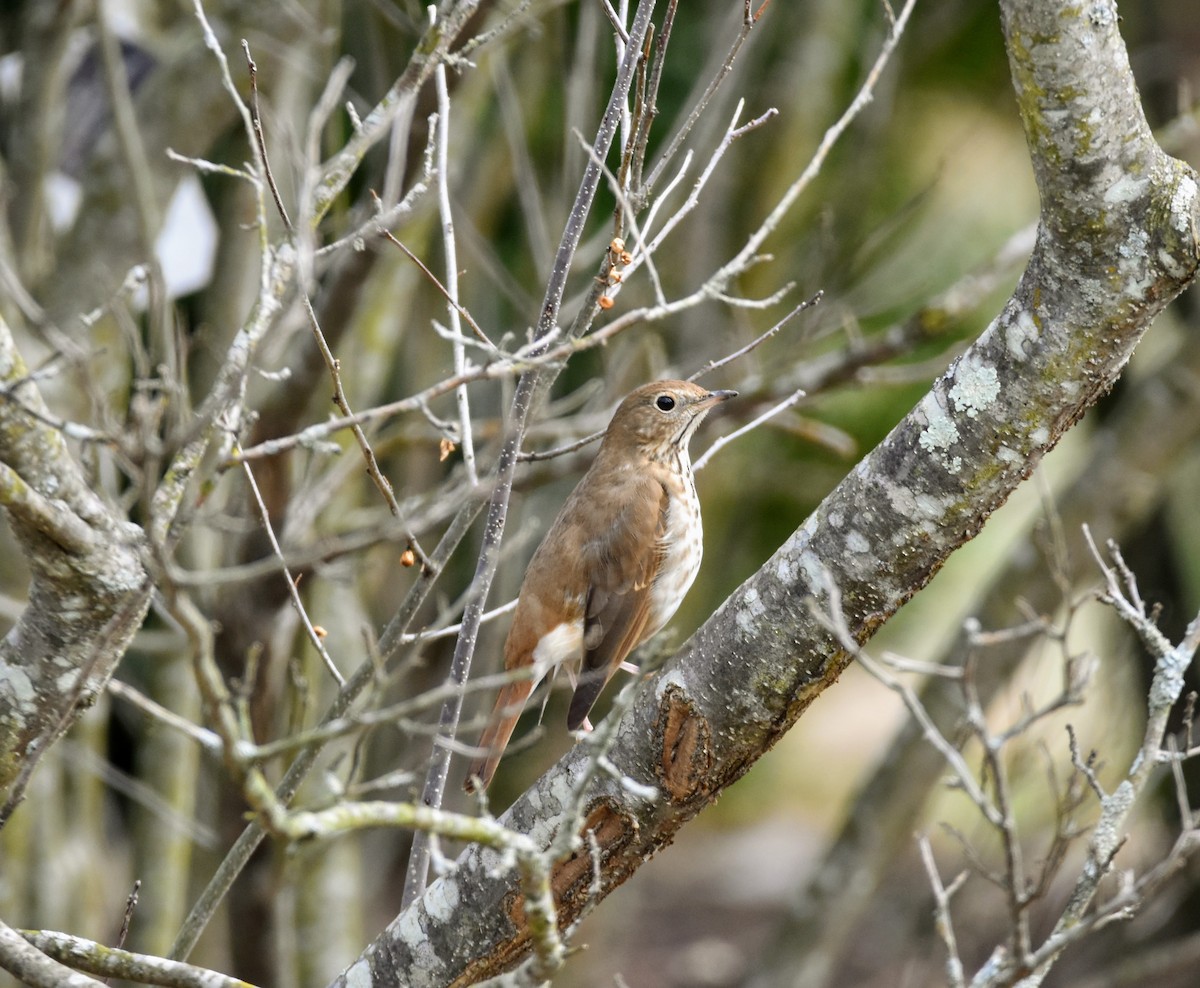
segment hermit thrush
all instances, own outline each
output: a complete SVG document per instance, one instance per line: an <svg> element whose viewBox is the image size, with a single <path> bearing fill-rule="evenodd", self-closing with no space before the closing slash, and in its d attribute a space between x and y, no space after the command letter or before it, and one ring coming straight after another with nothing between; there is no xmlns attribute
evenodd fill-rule
<svg viewBox="0 0 1200 988"><path fill-rule="evenodd" d="M702 553L702 524L688 450L689 440L709 408L737 394L733 391L708 391L692 383L668 380L645 385L624 398L609 424L594 462L563 506L531 560L519 593L515 615L505 646L505 668L510 671L532 666L531 675L502 687L464 784L468 792L489 784L525 704L539 680L564 662L575 686L567 724L572 731L582 726L602 689L634 648L661 629L675 612L698 572Z"/></svg>

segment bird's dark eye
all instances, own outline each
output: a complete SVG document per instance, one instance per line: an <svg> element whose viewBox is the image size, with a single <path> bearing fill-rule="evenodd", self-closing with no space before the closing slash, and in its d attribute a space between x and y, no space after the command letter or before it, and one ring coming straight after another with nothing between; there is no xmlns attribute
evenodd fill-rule
<svg viewBox="0 0 1200 988"><path fill-rule="evenodd" d="M676 403L675 399L669 394L662 394L655 401L656 407L662 411L667 412L671 410L675 407Z"/></svg>

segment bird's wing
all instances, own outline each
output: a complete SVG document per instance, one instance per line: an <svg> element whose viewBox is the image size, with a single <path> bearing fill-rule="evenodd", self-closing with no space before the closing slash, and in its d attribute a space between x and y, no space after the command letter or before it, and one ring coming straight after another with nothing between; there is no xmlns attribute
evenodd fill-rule
<svg viewBox="0 0 1200 988"><path fill-rule="evenodd" d="M605 685L623 660L643 639L648 621L652 587L662 562L669 500L666 489L651 477L644 477L633 497L623 497L609 524L584 545L582 562L587 573L588 585L584 614L582 671L568 713L568 729L578 730Z"/></svg>

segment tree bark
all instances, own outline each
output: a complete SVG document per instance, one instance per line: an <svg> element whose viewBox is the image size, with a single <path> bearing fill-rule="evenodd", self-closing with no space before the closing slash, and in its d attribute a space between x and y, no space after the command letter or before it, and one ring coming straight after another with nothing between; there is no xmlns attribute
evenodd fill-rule
<svg viewBox="0 0 1200 988"><path fill-rule="evenodd" d="M1001 9L1013 80L1043 206L1036 246L1014 294L990 326L880 445L870 453L763 567L735 592L655 678L640 687L608 758L625 776L660 793L650 802L615 778L602 774L588 780L583 804L598 863L587 846L556 865L552 882L563 928L592 909L768 750L851 660L818 613L831 609L830 587L837 587L842 615L854 638L864 642L965 543L1087 409L1110 388L1156 314L1194 278L1200 259L1198 187L1193 169L1165 154L1154 141L1141 109L1112 0L1076 5L1054 0L1002 0ZM334 984L467 984L513 967L530 951L518 873L494 852L471 846L450 873L396 920ZM589 760L582 745L564 757L505 814L502 822L548 846Z"/></svg>
<svg viewBox="0 0 1200 988"><path fill-rule="evenodd" d="M871 910L878 915L881 890L905 863L923 811L948 767L943 753L929 742L921 722L907 718L890 738L878 763L861 785L833 842L785 912L765 957L760 957L752 988L787 983L796 988L829 986L836 965ZM1103 450L1055 501L1063 544L1060 559L1079 562L1090 557L1082 526L1088 524L1100 545L1111 538L1122 543L1161 507L1178 469L1200 437L1200 396L1191 383L1200 371L1200 349L1163 370L1150 387L1138 387L1090 441ZM971 611L983 630L1007 628L1022 620L1017 600L1037 614L1054 614L1064 601L1061 573L1038 553L1015 553ZM1027 638L989 645L974 668L973 687L984 710L1004 690L1031 648ZM962 683L930 676L919 691L920 701L941 733L957 743L972 736L957 729L965 717ZM960 664L973 648L965 629L933 658L942 665ZM1080 565L1080 583L1095 584L1095 570Z"/></svg>
<svg viewBox="0 0 1200 988"><path fill-rule="evenodd" d="M140 624L150 601L150 584L142 559L143 535L135 525L119 520L88 486L59 429L55 427L6 325L0 318L0 502L32 571L28 605L18 622L0 642L0 826L20 801L26 780L40 756L100 694Z"/></svg>

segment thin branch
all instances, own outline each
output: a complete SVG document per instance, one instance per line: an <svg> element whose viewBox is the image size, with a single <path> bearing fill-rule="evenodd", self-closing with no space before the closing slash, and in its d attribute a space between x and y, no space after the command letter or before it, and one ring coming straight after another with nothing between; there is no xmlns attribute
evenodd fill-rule
<svg viewBox="0 0 1200 988"><path fill-rule="evenodd" d="M744 21L741 29L735 38L719 70L710 81L683 123L659 157L645 181L643 188L648 191L656 185L663 171L679 151L720 87L731 72L740 49L748 39L753 25L753 21Z"/></svg>
<svg viewBox="0 0 1200 988"><path fill-rule="evenodd" d="M213 874L203 892L194 904L171 949L171 957L182 960L190 953L235 880L267 833L259 821L253 821L243 831ZM476 498L459 512L432 553L428 566L423 568L381 637L378 650L382 661L386 661L398 647L401 639L433 587L434 581L469 529L483 504L483 498ZM330 706L322 722L329 722L345 716L359 696L376 677L378 669L373 661L361 663ZM275 790L276 798L284 804L291 800L315 764L323 748L322 744L313 744L300 752Z"/></svg>
<svg viewBox="0 0 1200 988"><path fill-rule="evenodd" d="M763 125L777 115L777 109L771 108L744 124L737 124L746 103L740 99L722 137L692 187L687 198L653 235L646 253L655 252L670 234L699 203L700 194L707 185L725 154L735 141ZM737 256L747 258L735 267L732 261L708 279L706 286L710 295L723 291L735 273L740 273L754 263L748 243ZM640 262L641 257L637 257L630 266L632 272Z"/></svg>
<svg viewBox="0 0 1200 988"><path fill-rule="evenodd" d="M73 971L47 956L45 952L32 945L17 931L0 921L0 967L19 979L22 984L37 988L104 988L103 983Z"/></svg>
<svg viewBox="0 0 1200 988"><path fill-rule="evenodd" d="M918 847L935 900L935 924L937 932L946 948L946 966L947 982L950 988L961 988L965 985L963 964L959 953L950 910L950 903L954 894L965 882L968 873L961 871L948 888L942 883L928 838L922 834L918 839Z"/></svg>
<svg viewBox="0 0 1200 988"><path fill-rule="evenodd" d="M434 285L445 298L450 308L465 320L481 344L498 354L499 350L478 324L472 315L459 301L452 297L449 290L417 255L391 233L386 227L379 225L378 232L407 256ZM457 372L466 382L465 366ZM377 203L382 210L382 201L377 199Z"/></svg>
<svg viewBox="0 0 1200 988"><path fill-rule="evenodd" d="M616 133L654 5L652 0L640 0L629 30L630 44L622 61L597 134L555 256L533 342L531 356L542 356L555 332L567 279L598 185L601 172L595 161L604 159ZM464 611L463 625L451 663L450 679L460 686L467 681L483 608L495 571L497 551L504 530L513 474L531 405L540 384L540 373L535 369L520 376L513 400L508 433L503 443L496 468L496 482L489 504L482 544L472 584L472 595ZM414 838L401 906L409 906L426 888L428 868L428 840L419 832ZM435 742L422 795L423 806L440 808L449 769L450 749ZM454 738L463 703L460 696L445 702L439 721L446 739Z"/></svg>
<svg viewBox="0 0 1200 988"><path fill-rule="evenodd" d="M872 677L901 697L912 716L920 723L926 740L937 748L954 773L955 781L969 797L989 823L998 827L1002 821L1000 813L979 785L962 755L944 736L935 724L914 690L872 659L855 640L848 627L843 613L841 592L828 573L821 573L820 583L828 599L828 607L821 607L815 599L809 598L809 605L812 612L836 637L841 647L854 657Z"/></svg>
<svg viewBox="0 0 1200 988"><path fill-rule="evenodd" d="M678 0L669 0L659 31L653 40L653 58L646 73L644 92L630 154L631 165L627 182L628 190L640 190L639 199L645 199L642 177L651 127L658 114L657 98L661 83L663 69L678 7Z"/></svg>
<svg viewBox="0 0 1200 988"><path fill-rule="evenodd" d="M916 0L906 0L856 96L835 123L827 130L808 164L797 178L784 192L768 216L748 238L741 250L712 277L712 283L723 285L750 264L767 238L779 225L794 203L820 171L831 150L850 125L872 100L875 87L903 34Z"/></svg>
<svg viewBox="0 0 1200 988"><path fill-rule="evenodd" d="M693 471L700 471L720 449L753 430L779 413L792 407L805 397L806 393L802 390L798 390L773 406L749 422L732 432L715 440L703 454L693 463Z"/></svg>
<svg viewBox="0 0 1200 988"><path fill-rule="evenodd" d="M367 152L386 135L390 133L394 121L410 116L418 92L435 68L450 57L450 48L479 6L479 0L442 0L437 9L437 14L415 46L413 58L385 95L366 117L359 122L352 137L340 151L322 167L320 177L313 190L310 224L315 227L344 190Z"/></svg>
<svg viewBox="0 0 1200 988"><path fill-rule="evenodd" d="M435 85L438 109L436 125L437 192L443 246L446 262L446 289L448 300L448 313L453 342L453 355L455 374L461 374L466 366L460 318L457 251L449 191L449 146L450 102L444 65L440 64L435 69ZM462 452L463 464L469 485L473 487L478 484L478 478L467 388L465 383L454 390L459 419L458 436Z"/></svg>
<svg viewBox="0 0 1200 988"><path fill-rule="evenodd" d="M625 28L609 0L598 0L603 12L616 33L618 38L622 44L628 44L629 36Z"/></svg>
<svg viewBox="0 0 1200 988"><path fill-rule="evenodd" d="M243 463L243 469L260 516L261 521L273 553L277 560L288 588L289 595L312 645L318 653L331 676L339 687L344 687L345 681L325 646L321 635L312 624L298 590L298 581L291 573L278 540L275 534L268 509L263 499L249 463Z"/></svg>
<svg viewBox="0 0 1200 988"><path fill-rule="evenodd" d="M275 180L269 161L259 107L259 93L257 81L257 66L251 55L248 41L242 39L241 44L249 72L250 88L250 111L253 133L266 182L271 192L278 212L289 234L295 231Z"/></svg>
<svg viewBox="0 0 1200 988"><path fill-rule="evenodd" d="M254 988L246 982L205 968L117 948L60 932L23 930L19 932L28 943L56 961L89 974L169 988ZM71 988L75 985L92 985L101 983L76 975L76 980L57 981L53 984Z"/></svg>
<svg viewBox="0 0 1200 988"><path fill-rule="evenodd" d="M711 360L686 379L690 381L694 381L737 360L746 355L774 336L792 320L795 316L809 308L816 306L824 296L824 291L819 291L805 301L800 303L770 328L752 341L731 354L716 360Z"/></svg>
<svg viewBox="0 0 1200 988"><path fill-rule="evenodd" d="M539 451L523 451L519 456L520 462L537 462L556 458L581 449L602 438L606 430L600 429L570 443L549 450Z"/></svg>
<svg viewBox="0 0 1200 988"><path fill-rule="evenodd" d="M255 130L252 116L233 79L226 56L208 20L201 0L193 0L193 12L201 28L205 45L213 54L217 60L223 85L234 106L242 118L244 131L253 138Z"/></svg>
<svg viewBox="0 0 1200 988"><path fill-rule="evenodd" d="M151 718L181 733L195 742L209 754L220 758L223 752L223 745L218 735L169 710L127 683L114 678L109 681L106 688L109 693L127 702Z"/></svg>
<svg viewBox="0 0 1200 988"><path fill-rule="evenodd" d="M0 506L8 510L14 518L49 539L61 549L73 554L82 555L92 550L96 544L97 533L62 501L45 497L28 483L6 462L0 462Z"/></svg>

